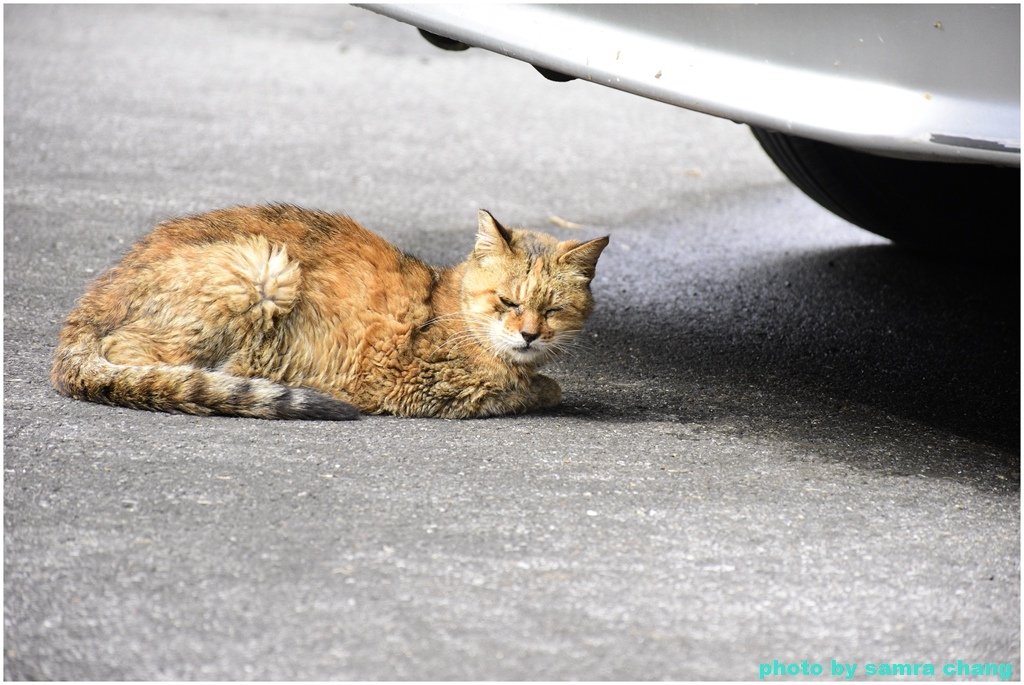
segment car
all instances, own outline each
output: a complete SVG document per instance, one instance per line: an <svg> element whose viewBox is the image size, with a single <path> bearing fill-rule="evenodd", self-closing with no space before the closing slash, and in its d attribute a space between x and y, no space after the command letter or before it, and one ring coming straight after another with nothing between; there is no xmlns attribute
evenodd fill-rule
<svg viewBox="0 0 1024 685"><path fill-rule="evenodd" d="M1020 215L1020 5L682 5L390 4L361 6L414 26L434 45L454 51L476 46L530 63L551 80L582 79L749 125L764 150L794 184L829 210L855 224L900 243L957 255L1019 255Z"/></svg>

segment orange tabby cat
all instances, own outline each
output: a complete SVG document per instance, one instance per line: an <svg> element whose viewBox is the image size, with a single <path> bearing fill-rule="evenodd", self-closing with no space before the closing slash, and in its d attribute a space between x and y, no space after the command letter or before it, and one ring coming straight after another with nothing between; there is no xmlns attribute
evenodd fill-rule
<svg viewBox="0 0 1024 685"><path fill-rule="evenodd" d="M480 211L476 244L466 262L440 270L405 254L347 217L282 205L228 209L163 223L131 249L120 263L95 281L67 318L51 370L52 384L62 393L80 399L151 410L281 419L351 419L359 412L462 418L516 413L556 405L562 396L557 382L536 372L579 333L593 306L590 283L607 237L586 242L557 240L545 234L504 228L487 211Z"/></svg>

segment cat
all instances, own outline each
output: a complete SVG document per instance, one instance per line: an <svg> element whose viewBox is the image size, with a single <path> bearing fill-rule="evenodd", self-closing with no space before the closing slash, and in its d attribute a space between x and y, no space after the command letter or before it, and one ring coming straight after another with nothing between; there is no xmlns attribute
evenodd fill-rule
<svg viewBox="0 0 1024 685"><path fill-rule="evenodd" d="M506 229L487 210L479 210L475 244L467 260L450 268L435 268L403 252L346 216L282 204L224 209L164 222L130 249L121 262L95 280L65 320L52 366L51 382L58 391L73 398L154 411L278 419L341 420L357 418L360 413L452 418L488 417L553 407L561 401L560 385L537 369L570 346L594 308L590 283L608 238L563 241L539 232Z"/></svg>

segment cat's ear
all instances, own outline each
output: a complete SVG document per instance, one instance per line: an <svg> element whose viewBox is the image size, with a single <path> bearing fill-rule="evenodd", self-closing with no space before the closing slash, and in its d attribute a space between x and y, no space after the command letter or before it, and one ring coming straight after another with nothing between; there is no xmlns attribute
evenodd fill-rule
<svg viewBox="0 0 1024 685"><path fill-rule="evenodd" d="M474 254L478 257L501 255L511 253L511 233L505 228L486 210L480 209L478 215L478 228L474 250Z"/></svg>
<svg viewBox="0 0 1024 685"><path fill-rule="evenodd" d="M581 243L573 240L559 243L558 250L558 263L576 271L590 281L594 276L598 259L602 252L609 242L609 237L606 236Z"/></svg>

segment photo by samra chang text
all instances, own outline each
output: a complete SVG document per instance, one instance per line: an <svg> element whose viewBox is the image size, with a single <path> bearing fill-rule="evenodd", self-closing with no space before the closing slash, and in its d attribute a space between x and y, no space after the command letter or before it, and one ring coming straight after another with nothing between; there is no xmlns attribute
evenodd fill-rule
<svg viewBox="0 0 1024 685"><path fill-rule="evenodd" d="M791 662L774 660L758 664L759 680L810 678L814 677L852 679L875 678L890 679L903 677L968 678L996 677L1003 682L1014 678L1014 665L1008 662L974 662L961 659L947 662L866 662L861 664L833 659L827 662L804 660Z"/></svg>

